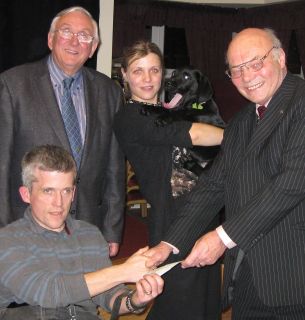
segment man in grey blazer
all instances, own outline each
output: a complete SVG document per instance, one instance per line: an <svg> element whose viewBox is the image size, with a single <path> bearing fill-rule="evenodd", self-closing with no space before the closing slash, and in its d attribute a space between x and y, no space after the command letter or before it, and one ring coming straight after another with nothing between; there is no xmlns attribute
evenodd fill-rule
<svg viewBox="0 0 305 320"><path fill-rule="evenodd" d="M62 114L63 106L63 79L72 78L71 94L77 117L82 146L80 150L81 157L77 178L77 195L71 210L72 216L92 223L99 227L109 244L110 255L115 255L118 250L123 224L124 190L124 159L112 130L113 117L122 105L122 96L120 88L106 76L82 65L94 54L99 42L98 27L88 11L80 7L72 7L61 12L53 19L48 36L48 45L52 53L44 60L19 66L2 73L0 77L0 192L1 211L0 216L0 225L3 226L21 217L25 208L18 194L18 189L21 184L21 174L20 161L24 154L35 146L45 144L51 144L61 146L72 153Z"/></svg>
<svg viewBox="0 0 305 320"><path fill-rule="evenodd" d="M166 243L172 244L183 253L187 253L196 239L220 209L225 204L226 220L222 225L198 239L190 253L182 263L182 268L201 267L212 264L225 253L224 268L224 291L223 308L232 305L232 320L257 319L304 319L305 315L305 81L287 71L284 52L280 42L271 29L248 28L240 32L232 40L227 50L228 74L237 90L251 102L236 115L226 128L220 154L207 174L203 176L190 194L186 205L182 208L163 241L148 253L152 256L150 264L160 264L173 249ZM267 107L262 115L262 106Z"/></svg>

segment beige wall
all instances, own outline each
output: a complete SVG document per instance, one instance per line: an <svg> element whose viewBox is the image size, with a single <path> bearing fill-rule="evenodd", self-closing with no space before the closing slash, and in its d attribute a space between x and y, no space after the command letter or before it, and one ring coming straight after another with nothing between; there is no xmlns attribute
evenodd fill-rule
<svg viewBox="0 0 305 320"><path fill-rule="evenodd" d="M97 70L111 77L112 57L112 46L113 36L112 38L113 30L113 20L114 4L114 0L100 0L100 10L99 25L101 41L97 56Z"/></svg>

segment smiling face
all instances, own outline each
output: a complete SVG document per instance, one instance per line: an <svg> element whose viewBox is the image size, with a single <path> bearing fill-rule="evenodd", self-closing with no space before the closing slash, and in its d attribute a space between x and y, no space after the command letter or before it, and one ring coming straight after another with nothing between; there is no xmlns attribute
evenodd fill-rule
<svg viewBox="0 0 305 320"><path fill-rule="evenodd" d="M122 73L125 81L128 82L130 93L131 91L131 98L137 101L151 103L157 103L158 97L158 93L160 89L162 80L162 68L160 59L157 55L153 53L149 53L149 54L141 58L135 60L130 64L128 66L126 72L122 68Z"/></svg>
<svg viewBox="0 0 305 320"><path fill-rule="evenodd" d="M70 40L64 39L60 36L59 32L54 32L54 30L48 34L48 45L52 53L53 58L59 67L68 75L72 76L82 67L89 57L92 57L97 47L97 42L93 41L90 43L80 43L75 34ZM55 26L55 30L62 29L68 29L74 33L84 32L92 36L94 35L94 27L90 18L82 12L74 11L63 16L58 19Z"/></svg>
<svg viewBox="0 0 305 320"><path fill-rule="evenodd" d="M35 180L32 184L31 190L24 186L20 187L19 191L24 202L29 203L31 206L33 218L39 225L48 230L59 232L65 227L65 221L70 209L71 203L73 199L75 188L73 183L74 179L74 172L43 171L36 168L34 172Z"/></svg>
<svg viewBox="0 0 305 320"><path fill-rule="evenodd" d="M281 84L286 74L285 57L284 51L280 48L274 48L263 61L263 67L258 71L249 70L243 66L241 78L231 79L237 89L244 97L253 102L262 105L266 104L272 97ZM227 53L227 58L230 68L233 68L243 64L256 58L262 58L274 45L269 35L264 30L254 29L246 29L237 34L230 44Z"/></svg>

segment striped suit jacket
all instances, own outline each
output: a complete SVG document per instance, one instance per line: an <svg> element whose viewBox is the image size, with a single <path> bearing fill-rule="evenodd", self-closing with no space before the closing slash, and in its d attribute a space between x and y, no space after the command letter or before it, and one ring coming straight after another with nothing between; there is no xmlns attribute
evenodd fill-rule
<svg viewBox="0 0 305 320"><path fill-rule="evenodd" d="M250 266L255 286L261 300L267 305L276 306L299 304L305 305L305 81L288 73L281 86L271 100L263 119L258 122L255 110L255 105L251 103L237 114L226 129L221 151L209 172L202 176L197 186L190 195L186 206L182 208L175 222L171 227L164 240L174 244L185 253L190 250L194 242L224 204L226 211L226 220L223 224L224 230L238 246L226 252L225 259L224 294L230 284L238 250L240 247L245 253L245 258ZM223 305L226 306L226 298Z"/></svg>

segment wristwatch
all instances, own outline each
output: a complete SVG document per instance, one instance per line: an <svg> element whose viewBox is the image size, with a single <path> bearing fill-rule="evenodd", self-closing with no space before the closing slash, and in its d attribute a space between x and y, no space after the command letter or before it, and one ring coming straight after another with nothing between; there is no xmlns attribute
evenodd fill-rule
<svg viewBox="0 0 305 320"><path fill-rule="evenodd" d="M126 306L129 311L130 312L135 314L139 314L143 312L146 308L146 304L139 305L135 305L132 301L132 297L135 291L136 290L130 290L127 296L126 297Z"/></svg>

